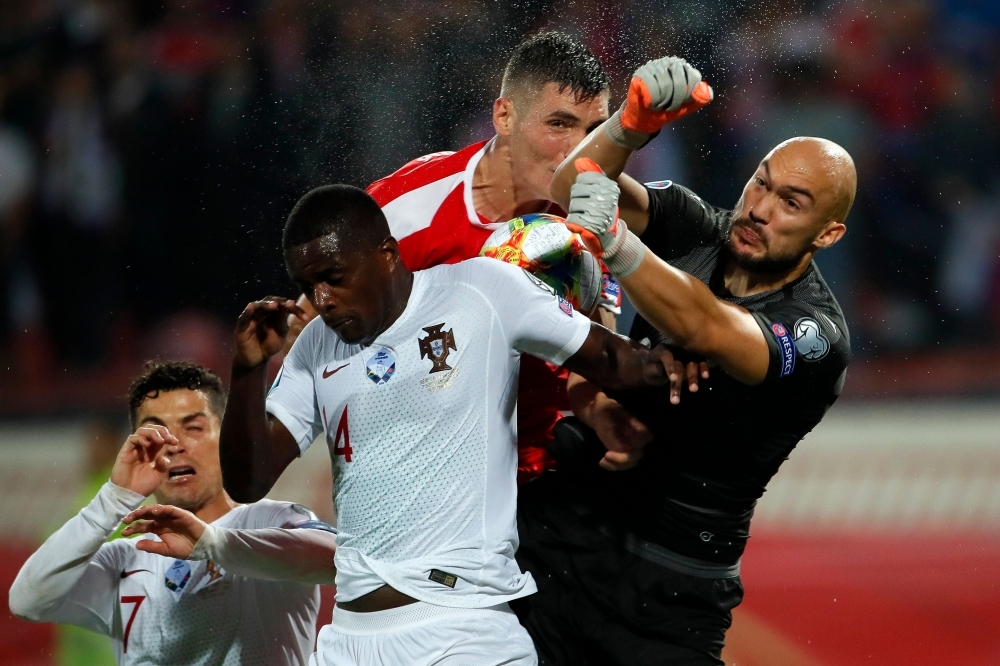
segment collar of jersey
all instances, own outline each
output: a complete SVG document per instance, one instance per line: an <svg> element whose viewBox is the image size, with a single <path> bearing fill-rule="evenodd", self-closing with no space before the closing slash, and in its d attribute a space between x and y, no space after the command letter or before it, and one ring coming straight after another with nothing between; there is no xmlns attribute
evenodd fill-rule
<svg viewBox="0 0 1000 666"><path fill-rule="evenodd" d="M424 288L423 271L417 271L413 273L413 282L407 303L403 311L400 315L387 329L377 336L370 346L386 346L379 342L391 336L407 323L405 322L411 317L416 306L417 301L421 299Z"/></svg>
<svg viewBox="0 0 1000 666"><path fill-rule="evenodd" d="M463 198L470 224L477 227L493 230L505 222L487 223L482 223L473 203L473 182L476 168L488 149L492 146L497 137L494 137L486 142L480 150L472 156L466 166L463 178Z"/></svg>
<svg viewBox="0 0 1000 666"><path fill-rule="evenodd" d="M495 141L495 136L486 142L480 150L472 156L467 164L463 177L463 198L470 224L480 228L494 230L505 224L506 221L487 223L482 222L473 202L473 182L476 168L486 152ZM549 213L553 206L553 202L548 202L544 209L539 213Z"/></svg>
<svg viewBox="0 0 1000 666"><path fill-rule="evenodd" d="M708 285L711 291L717 296L729 302L752 309L752 305L759 302L763 305L777 294L785 293L791 295L793 288L814 274L818 274L818 269L812 260L804 272L797 278L775 289L743 297L730 294L724 285L724 273L727 259L724 245L720 245L716 250L716 263L709 278Z"/></svg>

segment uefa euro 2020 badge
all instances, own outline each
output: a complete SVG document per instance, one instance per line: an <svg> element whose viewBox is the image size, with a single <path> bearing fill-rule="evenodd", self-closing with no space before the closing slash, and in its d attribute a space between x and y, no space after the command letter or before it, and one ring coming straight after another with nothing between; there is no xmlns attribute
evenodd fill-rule
<svg viewBox="0 0 1000 666"><path fill-rule="evenodd" d="M172 591L175 601L179 600L184 589L187 585L191 577L191 566L189 562L184 560L174 560L173 564L168 569L165 576L165 586Z"/></svg>
<svg viewBox="0 0 1000 666"><path fill-rule="evenodd" d="M383 385L389 381L395 372L396 357L390 349L381 347L376 353L369 358L366 364L367 376L377 385Z"/></svg>

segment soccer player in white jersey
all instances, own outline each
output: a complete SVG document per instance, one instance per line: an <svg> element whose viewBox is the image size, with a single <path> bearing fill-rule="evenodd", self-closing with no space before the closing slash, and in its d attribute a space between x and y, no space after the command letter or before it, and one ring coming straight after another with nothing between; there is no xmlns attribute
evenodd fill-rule
<svg viewBox="0 0 1000 666"><path fill-rule="evenodd" d="M516 565L516 394L519 354L530 353L615 389L673 382L679 391L680 369L663 347L649 350L591 322L521 269L491 259L479 258L411 273L400 260L399 248L376 201L357 188L337 184L312 191L297 203L284 227L283 246L287 272L320 314L303 329L265 400L266 360L282 348L289 314L301 311L292 300L271 298L249 304L239 320L229 402L222 428L221 455L227 488L234 498L249 502L265 494L287 465L323 433L332 458L337 516L337 606L331 626L321 629L314 663L343 665L454 664L536 664L533 644L506 603L535 591L535 582Z"/></svg>
<svg viewBox="0 0 1000 666"><path fill-rule="evenodd" d="M236 504L223 489L217 442L226 399L219 377L195 364L152 362L130 389L131 420L136 429L120 451L110 478L90 504L58 530L27 560L9 592L11 613L26 620L72 624L111 637L117 664L304 665L313 649L319 597L318 583L333 583L334 533L303 506L263 499L253 504ZM163 543L152 537L106 541L122 521L153 492L159 502L173 506L143 507L129 518L154 518L122 533L161 532ZM170 532L195 535L185 553ZM173 559L167 553L194 559Z"/></svg>

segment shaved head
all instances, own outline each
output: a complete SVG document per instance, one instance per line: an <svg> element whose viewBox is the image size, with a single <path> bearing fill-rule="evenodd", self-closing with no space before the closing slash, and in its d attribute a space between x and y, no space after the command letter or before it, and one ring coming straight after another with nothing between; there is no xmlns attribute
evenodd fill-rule
<svg viewBox="0 0 1000 666"><path fill-rule="evenodd" d="M771 163L777 158L789 168L805 173L809 173L815 178L817 197L824 206L828 219L843 223L847 217L855 199L857 184L857 175L853 159L843 147L826 139L814 137L794 137L779 144L768 153L763 162Z"/></svg>
<svg viewBox="0 0 1000 666"><path fill-rule="evenodd" d="M826 139L811 137L795 137L779 144L766 155L747 184L733 212L728 248L733 259L744 270L758 274L799 276L817 251L835 244L846 231L845 221L855 198L857 178L854 162L845 149Z"/></svg>

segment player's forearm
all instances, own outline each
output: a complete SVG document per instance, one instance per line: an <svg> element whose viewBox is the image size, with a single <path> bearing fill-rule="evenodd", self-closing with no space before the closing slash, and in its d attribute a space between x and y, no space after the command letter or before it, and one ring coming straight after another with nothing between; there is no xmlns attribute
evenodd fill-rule
<svg viewBox="0 0 1000 666"><path fill-rule="evenodd" d="M656 329L670 337L671 342L685 349L708 356L713 349L708 336L713 312L719 308L719 301L704 284L692 276L672 267L647 250L638 269L629 275L618 279L637 312Z"/></svg>
<svg viewBox="0 0 1000 666"><path fill-rule="evenodd" d="M605 132L606 123L587 136L556 170L550 188L551 199L566 209L569 204L571 188L577 176L574 160L581 157L590 158L600 166L610 178L617 180L620 190L618 205L619 209L618 215L635 234L642 235L649 221L649 196L644 186L623 172L626 163L632 151L617 145L610 141Z"/></svg>
<svg viewBox="0 0 1000 666"><path fill-rule="evenodd" d="M592 427L592 412L599 395L604 395L599 386L582 376L575 373L570 373L567 383L567 397L570 408L577 417L587 425Z"/></svg>
<svg viewBox="0 0 1000 666"><path fill-rule="evenodd" d="M18 574L9 592L9 607L15 616L32 621L52 621L51 613L60 607L87 571L92 559L127 514L139 506L145 498L129 490L115 486L109 482L103 486L97 496L74 517L48 538L45 542L25 563Z"/></svg>
<svg viewBox="0 0 1000 666"><path fill-rule="evenodd" d="M569 155L558 167L553 177L550 189L553 200L564 208L568 207L570 196L570 190L577 176L577 172L574 163L576 159L584 157L592 159L602 168L609 178L615 179L621 175L627 162L633 151L613 143L605 132L607 121L589 134Z"/></svg>
<svg viewBox="0 0 1000 666"><path fill-rule="evenodd" d="M235 501L246 503L258 501L268 493L276 480L274 454L270 434L270 429L265 407L266 362L249 368L233 364L229 395L220 435L220 459L225 489Z"/></svg>
<svg viewBox="0 0 1000 666"><path fill-rule="evenodd" d="M661 385L668 382L667 370L654 354L648 349L637 343L595 324L592 328L591 334L578 353L574 355L563 364L566 368L599 386L611 390L620 390Z"/></svg>
<svg viewBox="0 0 1000 666"><path fill-rule="evenodd" d="M618 279L638 313L655 328L669 337L672 343L686 350L703 356L718 363L725 372L741 382L752 385L764 380L768 369L768 354L766 342L755 320L742 308L717 298L706 285L692 276L673 267L647 251L638 269L626 277Z"/></svg>
<svg viewBox="0 0 1000 666"><path fill-rule="evenodd" d="M209 559L233 574L261 580L296 582L306 584L334 584L336 571L334 564L334 557L336 549L336 534L318 529L295 529L275 528L236 530L209 525L195 547L189 559Z"/></svg>

